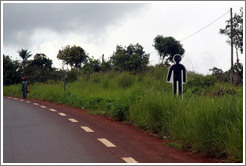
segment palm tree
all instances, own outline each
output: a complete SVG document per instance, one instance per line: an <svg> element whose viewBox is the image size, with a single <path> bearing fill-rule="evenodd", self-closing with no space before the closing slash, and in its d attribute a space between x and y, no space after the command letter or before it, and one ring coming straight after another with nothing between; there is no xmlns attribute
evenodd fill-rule
<svg viewBox="0 0 246 166"><path fill-rule="evenodd" d="M17 51L19 54L19 55L22 59L22 68L24 69L25 66L28 58L32 56L31 52L29 51L27 50L29 49L24 50L26 49L22 49Z"/></svg>

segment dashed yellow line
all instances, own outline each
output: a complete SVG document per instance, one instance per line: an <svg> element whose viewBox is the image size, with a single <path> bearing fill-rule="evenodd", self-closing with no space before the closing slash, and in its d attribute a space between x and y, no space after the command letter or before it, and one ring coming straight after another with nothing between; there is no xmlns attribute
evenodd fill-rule
<svg viewBox="0 0 246 166"><path fill-rule="evenodd" d="M53 109L48 109L53 112L57 112L57 110Z"/></svg>
<svg viewBox="0 0 246 166"><path fill-rule="evenodd" d="M70 118L68 120L74 123L77 123L78 121L76 119Z"/></svg>
<svg viewBox="0 0 246 166"><path fill-rule="evenodd" d="M122 157L123 160L127 163L138 163L136 160L131 157Z"/></svg>
<svg viewBox="0 0 246 166"><path fill-rule="evenodd" d="M107 147L117 147L115 145L108 140L104 138L99 138L97 139Z"/></svg>
<svg viewBox="0 0 246 166"><path fill-rule="evenodd" d="M62 113L57 113L61 116L68 116L66 114Z"/></svg>
<svg viewBox="0 0 246 166"><path fill-rule="evenodd" d="M84 131L89 132L94 132L92 129L86 126L80 126Z"/></svg>

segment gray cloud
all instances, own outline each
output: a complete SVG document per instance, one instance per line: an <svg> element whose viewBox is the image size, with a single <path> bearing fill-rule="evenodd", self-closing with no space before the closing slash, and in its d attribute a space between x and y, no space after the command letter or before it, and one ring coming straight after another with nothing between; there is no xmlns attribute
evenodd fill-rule
<svg viewBox="0 0 246 166"><path fill-rule="evenodd" d="M124 17L129 16L133 16L137 13L136 11L140 9L144 6L143 4L133 3L128 4L124 3L58 3L5 3L3 6L3 39L4 45L20 45L30 44L30 38L35 31L41 29L46 29L60 33L65 33L75 31L75 32L82 31L86 33L92 33L95 35L104 31L107 26L113 24L121 22Z"/></svg>

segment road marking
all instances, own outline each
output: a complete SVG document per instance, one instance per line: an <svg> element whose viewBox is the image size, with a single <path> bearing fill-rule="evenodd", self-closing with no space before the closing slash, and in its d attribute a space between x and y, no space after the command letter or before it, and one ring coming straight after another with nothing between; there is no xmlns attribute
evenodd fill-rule
<svg viewBox="0 0 246 166"><path fill-rule="evenodd" d="M14 100L19 100L16 98L14 98Z"/></svg>
<svg viewBox="0 0 246 166"><path fill-rule="evenodd" d="M26 101L26 103L32 103L30 101Z"/></svg>
<svg viewBox="0 0 246 166"><path fill-rule="evenodd" d="M39 107L43 108L47 108L48 107L42 105Z"/></svg>
<svg viewBox="0 0 246 166"><path fill-rule="evenodd" d="M76 119L70 118L68 120L74 123L78 122Z"/></svg>
<svg viewBox="0 0 246 166"><path fill-rule="evenodd" d="M86 126L80 126L84 131L89 132L95 132L93 130Z"/></svg>
<svg viewBox="0 0 246 166"><path fill-rule="evenodd" d="M22 102L25 100L20 99L22 100L18 100Z"/></svg>
<svg viewBox="0 0 246 166"><path fill-rule="evenodd" d="M13 97L8 97L10 99Z"/></svg>
<svg viewBox="0 0 246 166"><path fill-rule="evenodd" d="M32 103L35 105L40 105L37 103Z"/></svg>
<svg viewBox="0 0 246 166"><path fill-rule="evenodd" d="M104 138L99 138L97 139L107 147L117 147L115 145L106 139Z"/></svg>
<svg viewBox="0 0 246 166"><path fill-rule="evenodd" d="M53 112L57 112L57 110L53 109L48 109Z"/></svg>
<svg viewBox="0 0 246 166"><path fill-rule="evenodd" d="M122 157L123 160L127 163L138 163L136 160L131 157Z"/></svg>
<svg viewBox="0 0 246 166"><path fill-rule="evenodd" d="M61 116L68 116L66 114L62 113L57 113Z"/></svg>

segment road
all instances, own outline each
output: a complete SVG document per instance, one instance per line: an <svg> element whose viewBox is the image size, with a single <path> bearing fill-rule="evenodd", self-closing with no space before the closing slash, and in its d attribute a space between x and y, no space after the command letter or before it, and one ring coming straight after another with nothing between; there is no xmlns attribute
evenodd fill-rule
<svg viewBox="0 0 246 166"><path fill-rule="evenodd" d="M89 114L84 110L31 99L23 100L19 98L3 97L3 163L138 163L191 163L214 162L213 160L195 157L190 152L186 152L176 149L167 147L162 145L163 141L155 136L140 130L131 125L124 124L107 117Z"/></svg>

